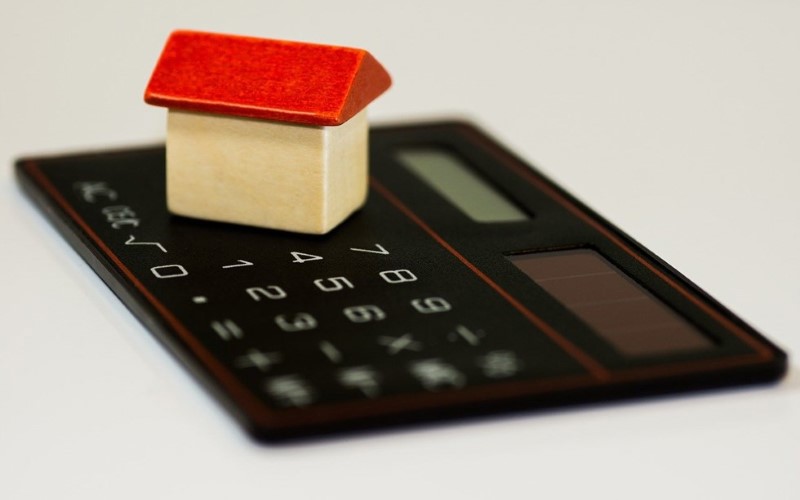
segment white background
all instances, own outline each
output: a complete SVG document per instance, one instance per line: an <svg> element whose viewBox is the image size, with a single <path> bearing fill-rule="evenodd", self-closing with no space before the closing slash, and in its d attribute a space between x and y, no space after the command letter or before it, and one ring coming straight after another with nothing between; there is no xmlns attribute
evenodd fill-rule
<svg viewBox="0 0 800 500"><path fill-rule="evenodd" d="M0 229L0 499L204 498L612 498L800 498L800 381L795 360L780 385L514 416L275 447L254 445L142 327L20 194L12 174L12 160L23 155L160 142L164 134L164 110L144 105L141 94L168 32L175 28L190 28L363 47L371 51L393 74L395 85L370 108L374 123L457 116L472 119L691 278L791 354L800 352L800 196L800 3L789 1L591 1L473 2L223 1L51 2L2 0L0 19Z"/></svg>

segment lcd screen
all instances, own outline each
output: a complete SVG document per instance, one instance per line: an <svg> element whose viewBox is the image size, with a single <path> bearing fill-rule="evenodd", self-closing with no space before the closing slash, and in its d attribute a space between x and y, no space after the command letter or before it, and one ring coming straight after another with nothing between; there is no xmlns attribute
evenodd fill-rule
<svg viewBox="0 0 800 500"><path fill-rule="evenodd" d="M595 251L587 249L513 255L507 258L547 292L622 354L628 356L644 356L670 354L675 352L701 350L713 347L713 342L697 328Z"/></svg>
<svg viewBox="0 0 800 500"><path fill-rule="evenodd" d="M433 148L403 149L396 154L405 167L476 222L488 223L493 222L511 222L529 219L528 215L489 184L482 179L460 158L448 150Z"/></svg>

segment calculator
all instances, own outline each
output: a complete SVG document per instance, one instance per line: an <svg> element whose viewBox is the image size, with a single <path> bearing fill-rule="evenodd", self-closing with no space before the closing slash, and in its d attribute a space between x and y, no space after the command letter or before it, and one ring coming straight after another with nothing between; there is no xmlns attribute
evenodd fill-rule
<svg viewBox="0 0 800 500"><path fill-rule="evenodd" d="M165 149L161 146L20 160L16 166L19 180L36 205L137 318L177 357L255 439L270 441L385 426L774 381L786 371L786 354L674 269L472 125L458 121L372 128L370 135L370 191L366 205L331 233L319 237L170 216L165 203Z"/></svg>

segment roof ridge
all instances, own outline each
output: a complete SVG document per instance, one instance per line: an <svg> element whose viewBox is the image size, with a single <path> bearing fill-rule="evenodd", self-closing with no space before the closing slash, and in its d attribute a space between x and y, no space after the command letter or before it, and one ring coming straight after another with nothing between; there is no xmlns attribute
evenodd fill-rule
<svg viewBox="0 0 800 500"><path fill-rule="evenodd" d="M145 101L151 104L190 111L214 113L312 125L339 125L354 115L386 90L391 85L391 79L386 71L368 51L357 48L184 30L177 30L170 35L145 91Z"/></svg>

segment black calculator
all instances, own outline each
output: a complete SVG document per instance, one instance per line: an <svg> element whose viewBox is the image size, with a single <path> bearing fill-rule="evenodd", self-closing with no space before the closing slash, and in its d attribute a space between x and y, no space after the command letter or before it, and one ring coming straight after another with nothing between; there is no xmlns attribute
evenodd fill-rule
<svg viewBox="0 0 800 500"><path fill-rule="evenodd" d="M310 236L170 216L165 204L165 151L163 146L19 160L18 178L34 202L147 329L154 333L256 439L271 440L510 411L774 381L787 370L784 353L675 270L473 126L460 121L374 128L370 134L370 192L366 206L328 235Z"/></svg>

